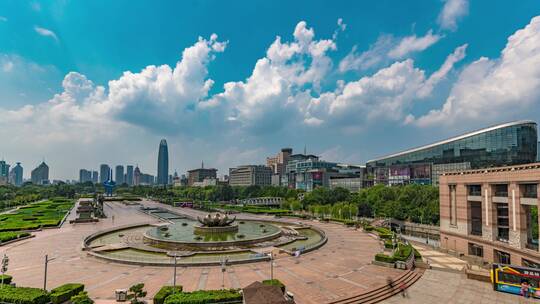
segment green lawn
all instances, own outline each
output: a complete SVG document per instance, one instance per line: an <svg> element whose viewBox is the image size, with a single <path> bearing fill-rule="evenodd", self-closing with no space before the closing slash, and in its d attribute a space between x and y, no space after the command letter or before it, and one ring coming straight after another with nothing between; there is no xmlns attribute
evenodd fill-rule
<svg viewBox="0 0 540 304"><path fill-rule="evenodd" d="M73 200L65 199L54 199L36 203L21 207L13 213L0 215L0 232L10 231L33 230L43 227L51 227L58 226L65 215L72 207L74 203Z"/></svg>

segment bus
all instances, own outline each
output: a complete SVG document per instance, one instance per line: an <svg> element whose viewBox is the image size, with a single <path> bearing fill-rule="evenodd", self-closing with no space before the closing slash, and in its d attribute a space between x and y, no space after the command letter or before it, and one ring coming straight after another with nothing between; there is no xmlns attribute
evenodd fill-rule
<svg viewBox="0 0 540 304"><path fill-rule="evenodd" d="M540 269L527 267L504 264L498 264L492 264L491 275L491 281L492 281L494 290L504 292L520 295L521 293L521 284L526 281L532 288L533 292L532 296L536 298L540 298L540 289L539 285L540 279Z"/></svg>

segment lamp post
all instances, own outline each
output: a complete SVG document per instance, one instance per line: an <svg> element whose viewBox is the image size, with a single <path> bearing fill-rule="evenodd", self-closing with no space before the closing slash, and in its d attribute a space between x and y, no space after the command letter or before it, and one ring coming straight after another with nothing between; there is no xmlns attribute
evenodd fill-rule
<svg viewBox="0 0 540 304"><path fill-rule="evenodd" d="M7 267L9 263L9 259L5 253L4 255L1 262L1 272L2 274L1 285L0 285L3 289L4 281L4 276L6 271L7 273Z"/></svg>
<svg viewBox="0 0 540 304"><path fill-rule="evenodd" d="M274 270L273 272L274 260L273 253L271 252L268 254L270 258L271 274L271 280L275 279L274 278Z"/></svg>
<svg viewBox="0 0 540 304"><path fill-rule="evenodd" d="M174 258L174 264L173 281L173 293L177 292L176 291L176 286L177 268L177 254L175 251L173 256Z"/></svg>
<svg viewBox="0 0 540 304"><path fill-rule="evenodd" d="M222 286L223 290L225 288L224 284L224 280L226 269L226 265L228 261L228 259L226 258L222 258L221 263L222 279Z"/></svg>
<svg viewBox="0 0 540 304"><path fill-rule="evenodd" d="M43 289L46 291L47 276L48 264L49 262L54 260L57 258L50 258L49 260L47 253L45 256L44 274L44 285Z"/></svg>

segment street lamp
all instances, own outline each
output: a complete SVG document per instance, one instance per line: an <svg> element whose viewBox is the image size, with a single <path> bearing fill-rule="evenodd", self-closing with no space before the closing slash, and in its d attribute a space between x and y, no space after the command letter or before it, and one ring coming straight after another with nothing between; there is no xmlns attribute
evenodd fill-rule
<svg viewBox="0 0 540 304"><path fill-rule="evenodd" d="M226 265L228 261L228 258L222 258L221 263L222 279L222 286L223 290L225 288L224 284L224 280L226 269Z"/></svg>
<svg viewBox="0 0 540 304"><path fill-rule="evenodd" d="M3 289L4 281L4 276L7 271L8 268L7 267L9 263L9 259L5 253L4 255L1 262L1 274L2 272L1 285L0 285Z"/></svg>
<svg viewBox="0 0 540 304"><path fill-rule="evenodd" d="M174 266L173 283L173 292L174 294L176 290L176 286L177 268L177 261L178 259L177 254L175 251L173 256L174 258Z"/></svg>
<svg viewBox="0 0 540 304"><path fill-rule="evenodd" d="M274 267L274 260L273 253L271 252L267 255L270 257L271 273L271 280L273 280L274 276L273 265Z"/></svg>
<svg viewBox="0 0 540 304"><path fill-rule="evenodd" d="M49 262L54 260L57 258L50 258L49 260L47 253L45 256L44 274L44 285L43 289L46 291L47 276L48 264Z"/></svg>

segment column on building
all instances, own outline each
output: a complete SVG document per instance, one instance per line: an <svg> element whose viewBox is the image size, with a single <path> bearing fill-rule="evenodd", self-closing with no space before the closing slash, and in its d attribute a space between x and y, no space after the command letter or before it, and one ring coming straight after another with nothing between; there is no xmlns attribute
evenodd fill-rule
<svg viewBox="0 0 540 304"><path fill-rule="evenodd" d="M521 249L526 248L527 238L527 214L525 211L526 207L521 205L521 200L520 202L521 195L520 186L517 182L513 182L509 184L508 188L509 200L508 198L509 212L509 245L516 248Z"/></svg>
<svg viewBox="0 0 540 304"><path fill-rule="evenodd" d="M482 190L482 210L483 214L482 219L483 219L482 238L488 241L492 241L496 240L496 210L494 210L494 205L492 201L492 194L493 190L491 185L488 183L483 183L481 188Z"/></svg>

